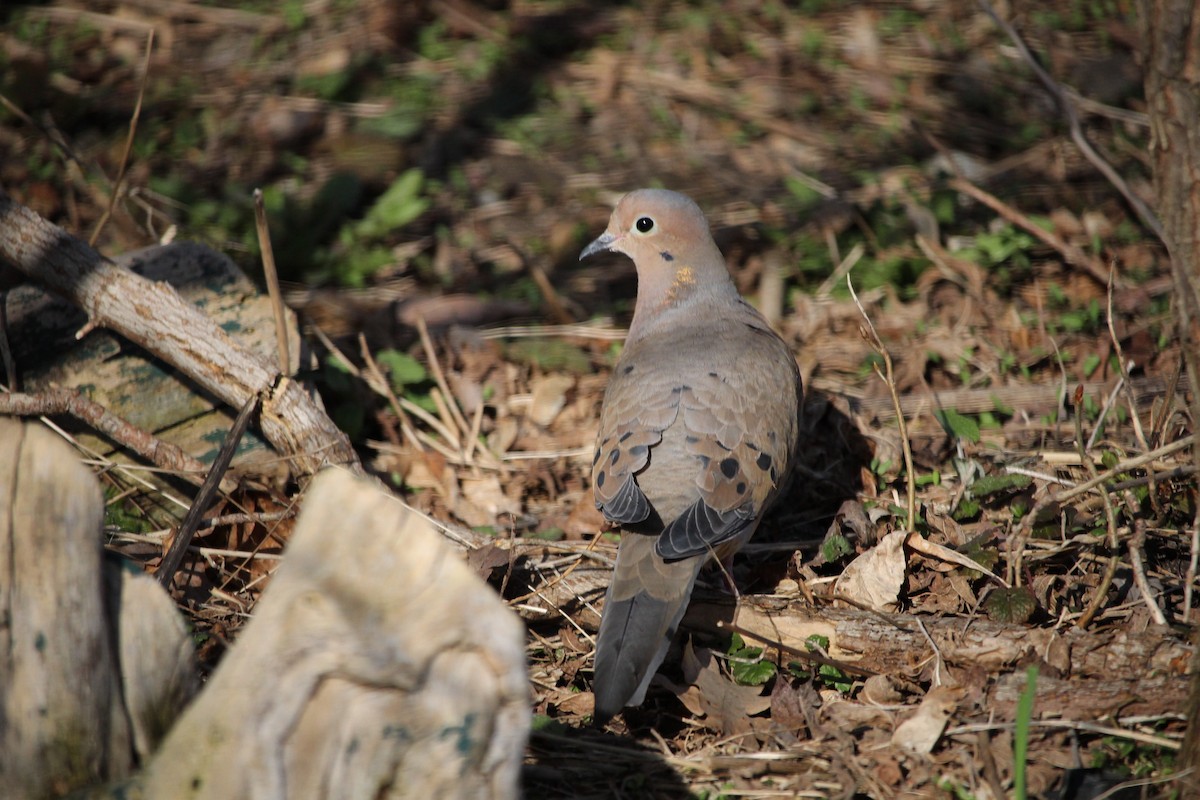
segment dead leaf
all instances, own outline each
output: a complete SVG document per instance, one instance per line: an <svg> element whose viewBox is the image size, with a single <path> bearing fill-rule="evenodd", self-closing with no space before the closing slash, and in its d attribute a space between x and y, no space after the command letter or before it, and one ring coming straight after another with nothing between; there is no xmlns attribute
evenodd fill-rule
<svg viewBox="0 0 1200 800"><path fill-rule="evenodd" d="M889 712L874 706L868 706L856 701L850 701L835 692L832 697L822 708L822 720L826 726L835 730L874 729L889 729L893 723L893 717Z"/></svg>
<svg viewBox="0 0 1200 800"><path fill-rule="evenodd" d="M679 697L693 714L703 715L706 724L728 736L750 732L756 729L749 716L761 713L771 707L771 697L762 695L762 687L744 687L736 684L722 673L710 650L703 648L693 648L690 640L685 646L682 661L685 681L693 685Z"/></svg>
<svg viewBox="0 0 1200 800"><path fill-rule="evenodd" d="M835 585L836 596L849 599L877 611L894 611L903 584L905 572L905 559L903 547L907 532L897 531L887 535L873 548L854 559L845 569Z"/></svg>
<svg viewBox="0 0 1200 800"><path fill-rule="evenodd" d="M593 714L595 702L593 693L587 692L574 692L569 694L560 701L555 703L558 710L564 714L569 714L581 717Z"/></svg>
<svg viewBox="0 0 1200 800"><path fill-rule="evenodd" d="M964 695L962 688L941 686L930 690L922 701L915 714L897 727L892 737L892 744L911 753L926 754L932 752L943 732L948 721Z"/></svg>
<svg viewBox="0 0 1200 800"><path fill-rule="evenodd" d="M510 551L493 543L488 544L469 550L466 555L466 560L469 566L479 575L486 580L496 568L508 565L511 557Z"/></svg>
<svg viewBox="0 0 1200 800"><path fill-rule="evenodd" d="M572 377L560 374L556 375L551 374L535 379L532 385L532 398L527 414L528 418L536 424L544 428L550 425L565 405L567 391L573 387L575 381Z"/></svg>
<svg viewBox="0 0 1200 800"><path fill-rule="evenodd" d="M517 418L513 416L502 416L498 421L495 429L487 438L488 447L492 452L500 454L508 452L517 439L520 431L520 424Z"/></svg>
<svg viewBox="0 0 1200 800"><path fill-rule="evenodd" d="M595 648L594 641L585 641L582 635L576 631L573 626L564 624L560 629L559 635L566 650L578 654L586 654L591 652Z"/></svg>
<svg viewBox="0 0 1200 800"><path fill-rule="evenodd" d="M901 696L892 683L891 679L884 675L872 675L865 680L864 685L859 697L864 703L880 706L894 705L900 702Z"/></svg>
<svg viewBox="0 0 1200 800"><path fill-rule="evenodd" d="M432 489L444 498L449 498L458 492L453 468L448 463L444 456L432 450L427 450L414 455L408 465L408 470L403 476L404 483L414 489Z"/></svg>
<svg viewBox="0 0 1200 800"><path fill-rule="evenodd" d="M869 518L862 505L858 500L846 500L841 505L825 536L826 540L835 535L839 534L851 538L865 547L872 547L878 540L878 531L873 521Z"/></svg>
<svg viewBox="0 0 1200 800"><path fill-rule="evenodd" d="M602 513L596 508L594 501L590 492L586 492L574 505L563 526L564 532L569 536L582 537L605 529L608 524Z"/></svg>
<svg viewBox="0 0 1200 800"><path fill-rule="evenodd" d="M977 571L990 578L1002 586L1007 587L1007 582L995 575L988 569L961 553L926 539L917 532L912 532L904 543L923 555L951 563L957 566Z"/></svg>
<svg viewBox="0 0 1200 800"><path fill-rule="evenodd" d="M771 719L784 728L798 732L808 729L811 738L815 738L816 734L813 729L815 712L821 705L820 699L810 682L795 683L781 677L776 682L770 697Z"/></svg>
<svg viewBox="0 0 1200 800"><path fill-rule="evenodd" d="M494 525L501 514L518 514L521 510L519 504L504 494L498 475L489 475L481 478L462 478L461 483L461 496L452 505L453 512L468 525L474 527Z"/></svg>

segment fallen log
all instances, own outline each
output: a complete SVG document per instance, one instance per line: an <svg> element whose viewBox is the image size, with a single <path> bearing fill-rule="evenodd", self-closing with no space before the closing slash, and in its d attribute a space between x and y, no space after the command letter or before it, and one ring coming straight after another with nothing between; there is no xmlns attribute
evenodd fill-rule
<svg viewBox="0 0 1200 800"><path fill-rule="evenodd" d="M350 443L304 387L280 374L272 360L243 348L207 315L185 300L166 282L148 280L107 260L90 247L0 192L0 260L84 310L88 316L84 333L97 326L108 328L176 368L183 376L235 409L259 392L266 392L259 424L266 439L291 462L301 477L329 463L358 468L360 462Z"/></svg>

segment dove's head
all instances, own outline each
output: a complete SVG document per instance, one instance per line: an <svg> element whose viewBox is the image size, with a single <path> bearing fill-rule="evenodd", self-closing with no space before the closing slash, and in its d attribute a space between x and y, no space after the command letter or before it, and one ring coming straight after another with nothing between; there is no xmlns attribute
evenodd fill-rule
<svg viewBox="0 0 1200 800"><path fill-rule="evenodd" d="M722 256L711 235L707 221L697 204L685 195L661 189L640 189L625 195L614 209L607 229L581 252L580 259L605 251L624 253L633 260L637 269L639 286L632 333L639 325L639 317L645 318L692 300L716 297L724 299L736 295Z"/></svg>

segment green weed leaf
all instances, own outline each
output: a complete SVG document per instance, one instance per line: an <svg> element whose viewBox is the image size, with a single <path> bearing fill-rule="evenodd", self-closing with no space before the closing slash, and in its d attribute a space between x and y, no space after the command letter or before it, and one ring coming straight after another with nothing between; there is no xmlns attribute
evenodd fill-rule
<svg viewBox="0 0 1200 800"><path fill-rule="evenodd" d="M1024 623L1030 618L1036 609L1036 601L1029 589L1025 587L1000 588L990 593L984 603L984 608L990 619L997 622L1016 624Z"/></svg>
<svg viewBox="0 0 1200 800"><path fill-rule="evenodd" d="M403 391L403 387L424 382L428 377L428 373L422 364L410 355L393 349L385 349L376 354L376 360L389 375L393 390L399 393Z"/></svg>
<svg viewBox="0 0 1200 800"><path fill-rule="evenodd" d="M980 441L980 428L976 421L951 409L935 411L935 416L948 434L956 438L975 443Z"/></svg>
<svg viewBox="0 0 1200 800"><path fill-rule="evenodd" d="M1000 493L1021 490L1031 485L1032 480L1028 475L1018 474L1006 474L1004 475L989 475L975 481L971 487L971 495L975 498L987 498Z"/></svg>

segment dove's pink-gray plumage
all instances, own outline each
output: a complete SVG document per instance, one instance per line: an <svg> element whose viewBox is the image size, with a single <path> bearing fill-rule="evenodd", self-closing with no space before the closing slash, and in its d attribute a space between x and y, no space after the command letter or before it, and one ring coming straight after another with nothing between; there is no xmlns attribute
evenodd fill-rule
<svg viewBox="0 0 1200 800"><path fill-rule="evenodd" d="M592 474L595 502L608 519L622 527L622 537L596 644L594 689L597 720L606 720L628 705L640 704L680 622L701 566L711 557L727 558L748 539L789 473L795 452L801 392L795 357L760 314L737 293L700 208L686 196L663 190L639 190L624 196L614 211L607 230L584 250L580 258L605 250L624 253L635 261L640 286L629 334L605 395Z"/></svg>

